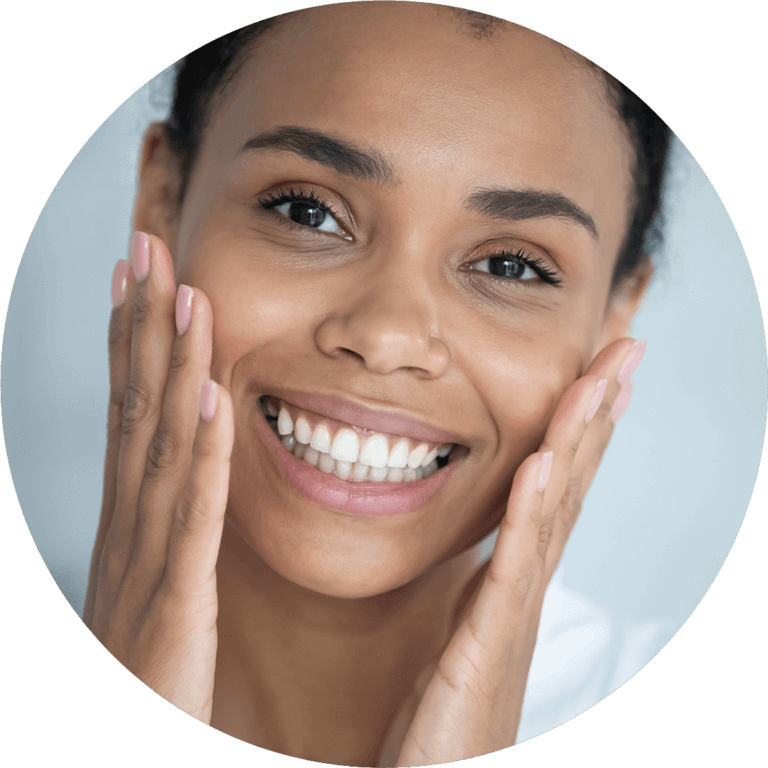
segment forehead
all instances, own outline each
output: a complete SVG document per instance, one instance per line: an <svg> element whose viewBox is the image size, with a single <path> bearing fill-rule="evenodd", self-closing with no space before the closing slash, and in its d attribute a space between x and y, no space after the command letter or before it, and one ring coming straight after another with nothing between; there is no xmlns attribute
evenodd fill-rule
<svg viewBox="0 0 768 768"><path fill-rule="evenodd" d="M448 176L456 186L498 185L559 191L592 213L600 228L625 230L630 194L631 152L622 127L609 104L605 84L598 70L547 38L512 24L499 25L490 37L473 34L450 9L411 3L363 3L310 9L285 18L257 42L212 121L242 145L253 134L279 126L299 126L321 131L381 151L391 162L400 181Z"/></svg>

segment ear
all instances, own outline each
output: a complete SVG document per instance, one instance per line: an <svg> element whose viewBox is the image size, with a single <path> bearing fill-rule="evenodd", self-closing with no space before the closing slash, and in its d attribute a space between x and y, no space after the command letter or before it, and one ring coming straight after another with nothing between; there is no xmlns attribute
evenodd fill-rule
<svg viewBox="0 0 768 768"><path fill-rule="evenodd" d="M631 328L632 322L644 299L654 272L654 268L651 259L645 256L632 275L628 276L614 291L610 298L606 311L604 324L602 333L596 343L593 352L593 358L603 349L614 341L628 336Z"/></svg>
<svg viewBox="0 0 768 768"><path fill-rule="evenodd" d="M172 256L175 252L178 227L180 215L178 200L181 176L177 157L172 151L167 141L163 122L151 123L144 136L139 169L138 190L134 211L134 229L160 237L168 247Z"/></svg>

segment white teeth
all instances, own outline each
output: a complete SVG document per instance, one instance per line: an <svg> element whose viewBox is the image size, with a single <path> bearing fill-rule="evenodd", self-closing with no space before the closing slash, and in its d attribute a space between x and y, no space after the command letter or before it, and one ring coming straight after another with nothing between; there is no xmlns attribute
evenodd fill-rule
<svg viewBox="0 0 768 768"><path fill-rule="evenodd" d="M360 453L358 461L371 467L382 468L386 467L389 450L388 439L384 436L379 434L375 434L366 440Z"/></svg>
<svg viewBox="0 0 768 768"><path fill-rule="evenodd" d="M336 461L332 458L326 453L320 453L319 458L318 467L321 471L325 473L329 473L333 472L336 467Z"/></svg>
<svg viewBox="0 0 768 768"><path fill-rule="evenodd" d="M303 458L308 445L297 442L293 450L294 455L299 458Z"/></svg>
<svg viewBox="0 0 768 768"><path fill-rule="evenodd" d="M388 482L399 482L403 481L404 475L404 469L402 468L396 467L388 469L387 478L386 478Z"/></svg>
<svg viewBox="0 0 768 768"><path fill-rule="evenodd" d="M283 406L279 413L277 425L278 427L278 433L281 435L290 435L294 429L293 421L288 412Z"/></svg>
<svg viewBox="0 0 768 768"><path fill-rule="evenodd" d="M293 435L286 435L281 438L282 445L289 451L292 451L294 447L295 443L295 439Z"/></svg>
<svg viewBox="0 0 768 768"><path fill-rule="evenodd" d="M266 406L267 411L268 415L274 418L278 418L278 411L276 407L272 401L267 401Z"/></svg>
<svg viewBox="0 0 768 768"><path fill-rule="evenodd" d="M319 423L314 430L310 442L310 446L316 450L323 453L329 453L331 440L330 431L328 427L325 423Z"/></svg>
<svg viewBox="0 0 768 768"><path fill-rule="evenodd" d="M372 481L381 482L385 480L387 476L389 470L386 466L382 467L370 466L369 472L368 479Z"/></svg>
<svg viewBox="0 0 768 768"><path fill-rule="evenodd" d="M445 458L450 452L452 448L452 445L448 445L441 447L438 451L437 456L441 458Z"/></svg>
<svg viewBox="0 0 768 768"><path fill-rule="evenodd" d="M408 466L411 468L415 468L420 466L423 458L427 455L428 447L426 443L422 443L410 453L408 460Z"/></svg>
<svg viewBox="0 0 768 768"><path fill-rule="evenodd" d="M308 422L303 416L299 416L296 421L295 430L295 436L298 442L306 445L310 443L312 431Z"/></svg>
<svg viewBox="0 0 768 768"><path fill-rule="evenodd" d="M356 462L353 467L353 477L356 482L362 482L366 480L368 476L369 470L368 466L359 462Z"/></svg>
<svg viewBox="0 0 768 768"><path fill-rule="evenodd" d="M340 460L336 460L336 475L340 478L344 480L348 479L352 473L352 463Z"/></svg>
<svg viewBox="0 0 768 768"><path fill-rule="evenodd" d="M320 454L314 448L308 447L305 451L303 459L309 463L313 466L317 466L319 459Z"/></svg>
<svg viewBox="0 0 768 768"><path fill-rule="evenodd" d="M433 449L433 450L426 454L426 455L422 460L419 466L425 467L431 463L435 459L437 455L437 449Z"/></svg>
<svg viewBox="0 0 768 768"><path fill-rule="evenodd" d="M422 468L423 474L423 478L425 479L429 477L437 471L438 467L437 462L434 460L426 466Z"/></svg>
<svg viewBox="0 0 768 768"><path fill-rule="evenodd" d="M403 468L407 466L409 448L409 444L407 440L400 440L395 445L390 452L387 462L387 466L393 468Z"/></svg>
<svg viewBox="0 0 768 768"><path fill-rule="evenodd" d="M414 481L419 479L415 469L409 467L409 468L404 469L404 481Z"/></svg>
<svg viewBox="0 0 768 768"><path fill-rule="evenodd" d="M358 438L353 430L345 428L341 428L336 434L330 449L330 454L334 459L345 462L354 463L358 460L360 446Z"/></svg>

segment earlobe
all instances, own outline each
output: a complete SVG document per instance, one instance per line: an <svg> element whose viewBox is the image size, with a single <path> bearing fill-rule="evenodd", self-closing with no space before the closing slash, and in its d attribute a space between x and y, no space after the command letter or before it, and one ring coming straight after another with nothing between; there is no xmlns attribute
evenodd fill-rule
<svg viewBox="0 0 768 768"><path fill-rule="evenodd" d="M134 212L134 230L141 231L159 236L174 254L179 213L178 196L180 182L180 176L177 158L169 146L165 133L163 123L157 122L150 125L144 135L139 167L138 191Z"/></svg>

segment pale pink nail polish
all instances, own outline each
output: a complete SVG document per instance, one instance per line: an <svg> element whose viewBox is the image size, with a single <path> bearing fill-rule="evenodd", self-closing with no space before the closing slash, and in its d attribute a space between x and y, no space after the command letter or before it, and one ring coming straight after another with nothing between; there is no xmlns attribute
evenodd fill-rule
<svg viewBox="0 0 768 768"><path fill-rule="evenodd" d="M541 469L537 485L538 492L544 491L548 482L551 470L553 458L553 451L548 451L542 455L541 465Z"/></svg>
<svg viewBox="0 0 768 768"><path fill-rule="evenodd" d="M617 377L619 383L623 385L635 371L641 361L647 346L647 342L642 340L636 341L623 363Z"/></svg>
<svg viewBox="0 0 768 768"><path fill-rule="evenodd" d="M132 266L136 280L140 282L148 276L150 268L150 247L149 236L145 233L136 231L133 238L131 259Z"/></svg>
<svg viewBox="0 0 768 768"><path fill-rule="evenodd" d="M594 394L589 406L585 419L587 424L594 416L603 400L607 386L607 379L601 379L598 383Z"/></svg>
<svg viewBox="0 0 768 768"><path fill-rule="evenodd" d="M633 388L633 381L630 379L623 383L616 400L613 406L611 415L614 422L617 422L625 412L631 399Z"/></svg>
<svg viewBox="0 0 768 768"><path fill-rule="evenodd" d="M217 394L218 388L216 383L209 379L204 385L201 392L200 403L200 414L204 421L209 422L213 419L216 411L217 401Z"/></svg>
<svg viewBox="0 0 768 768"><path fill-rule="evenodd" d="M193 291L189 286L181 285L177 292L177 296L175 312L177 331L180 336L188 329L191 319L191 312L193 295Z"/></svg>
<svg viewBox="0 0 768 768"><path fill-rule="evenodd" d="M127 279L129 268L129 264L127 260L118 260L113 272L111 287L111 295L113 307L118 308L123 302L127 292Z"/></svg>

